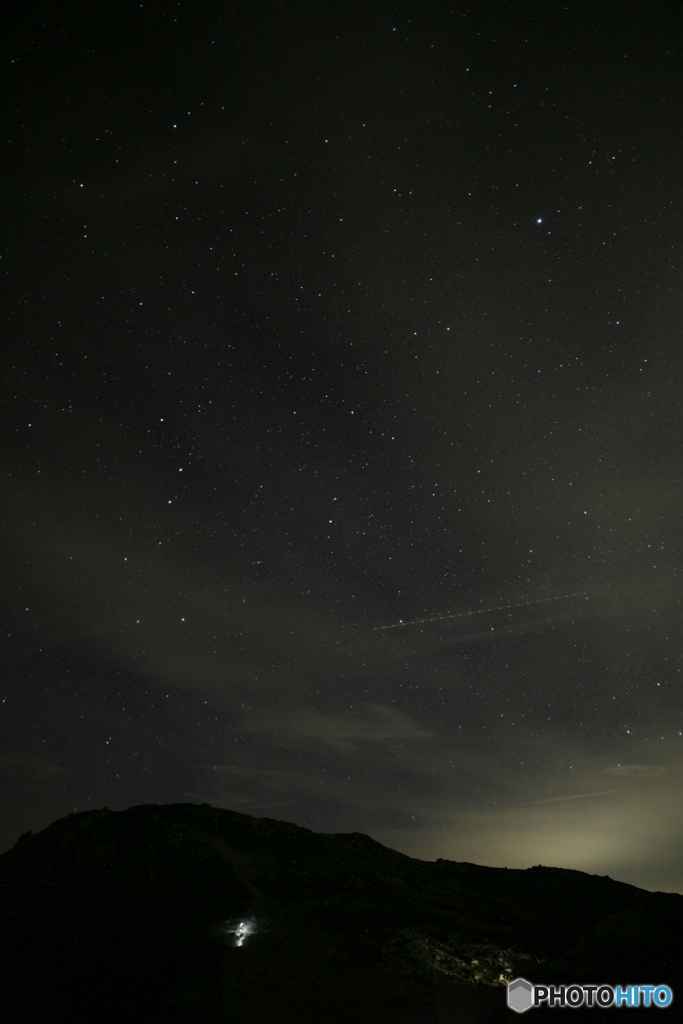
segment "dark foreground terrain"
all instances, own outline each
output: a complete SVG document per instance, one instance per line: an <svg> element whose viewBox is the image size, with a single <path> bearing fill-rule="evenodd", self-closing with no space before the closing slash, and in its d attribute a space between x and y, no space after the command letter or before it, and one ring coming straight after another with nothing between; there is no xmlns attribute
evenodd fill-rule
<svg viewBox="0 0 683 1024"><path fill-rule="evenodd" d="M432 863L413 860L358 834L320 835L287 823L251 817L202 805L151 805L116 813L106 810L70 815L36 835L26 834L0 860L0 907L5 942L0 980L0 1019L7 1024L59 1022L140 1022L272 1024L347 1024L462 1024L569 1019L674 1021L683 1002L682 942L683 896L648 892L602 877L544 867L518 871L439 861ZM670 984L675 1001L667 1010L533 1010L521 1017L506 1009L505 983L519 974L537 983Z"/></svg>

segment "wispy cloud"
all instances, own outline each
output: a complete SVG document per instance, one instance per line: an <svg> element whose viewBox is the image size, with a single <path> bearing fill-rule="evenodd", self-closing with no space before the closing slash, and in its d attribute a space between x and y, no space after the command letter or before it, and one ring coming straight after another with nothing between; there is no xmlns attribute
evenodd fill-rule
<svg viewBox="0 0 683 1024"><path fill-rule="evenodd" d="M608 795L621 792L621 789L610 789L591 792L565 795L533 801L519 806L537 806L558 803L568 801L580 800Z"/></svg>
<svg viewBox="0 0 683 1024"><path fill-rule="evenodd" d="M353 750L362 745L391 741L403 741L420 740L431 737L434 733L403 712L383 703L371 703L361 708L356 712L344 715L305 709L299 711L278 713L276 717L255 722L251 728L286 747L308 742L341 750Z"/></svg>
<svg viewBox="0 0 683 1024"><path fill-rule="evenodd" d="M20 773L23 778L32 776L37 779L44 779L55 778L67 774L68 769L59 763L36 755L26 754L28 755L0 755L0 770Z"/></svg>
<svg viewBox="0 0 683 1024"><path fill-rule="evenodd" d="M667 773L667 768L661 765L650 765L635 763L631 764L620 764L604 769L605 773L614 776L626 779L646 780L656 778Z"/></svg>

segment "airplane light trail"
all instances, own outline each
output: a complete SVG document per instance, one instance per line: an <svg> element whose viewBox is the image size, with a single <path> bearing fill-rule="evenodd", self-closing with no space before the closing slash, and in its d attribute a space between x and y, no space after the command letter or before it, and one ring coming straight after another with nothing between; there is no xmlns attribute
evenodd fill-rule
<svg viewBox="0 0 683 1024"><path fill-rule="evenodd" d="M501 611L566 600L581 596L586 596L589 592L585 591L561 595L548 598L544 598L498 606L494 606L463 612L436 616L417 620L401 621L383 626L374 627L374 631L383 631L405 627L428 624Z"/></svg>

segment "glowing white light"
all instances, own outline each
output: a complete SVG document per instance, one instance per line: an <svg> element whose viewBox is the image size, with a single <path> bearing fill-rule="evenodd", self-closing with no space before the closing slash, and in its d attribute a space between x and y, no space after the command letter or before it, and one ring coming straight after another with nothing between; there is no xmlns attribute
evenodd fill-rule
<svg viewBox="0 0 683 1024"><path fill-rule="evenodd" d="M223 929L224 933L232 937L234 941L234 945L238 947L242 946L249 935L253 934L256 929L256 922L252 919L247 919L238 921L230 921L226 922Z"/></svg>

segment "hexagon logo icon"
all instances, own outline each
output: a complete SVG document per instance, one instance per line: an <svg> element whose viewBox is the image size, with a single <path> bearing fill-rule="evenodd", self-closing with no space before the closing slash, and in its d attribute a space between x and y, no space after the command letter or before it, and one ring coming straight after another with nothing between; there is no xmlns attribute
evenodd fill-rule
<svg viewBox="0 0 683 1024"><path fill-rule="evenodd" d="M523 978L516 978L508 985L507 992L507 1004L510 1009L518 1013L524 1013L533 1006L533 986L530 982Z"/></svg>

